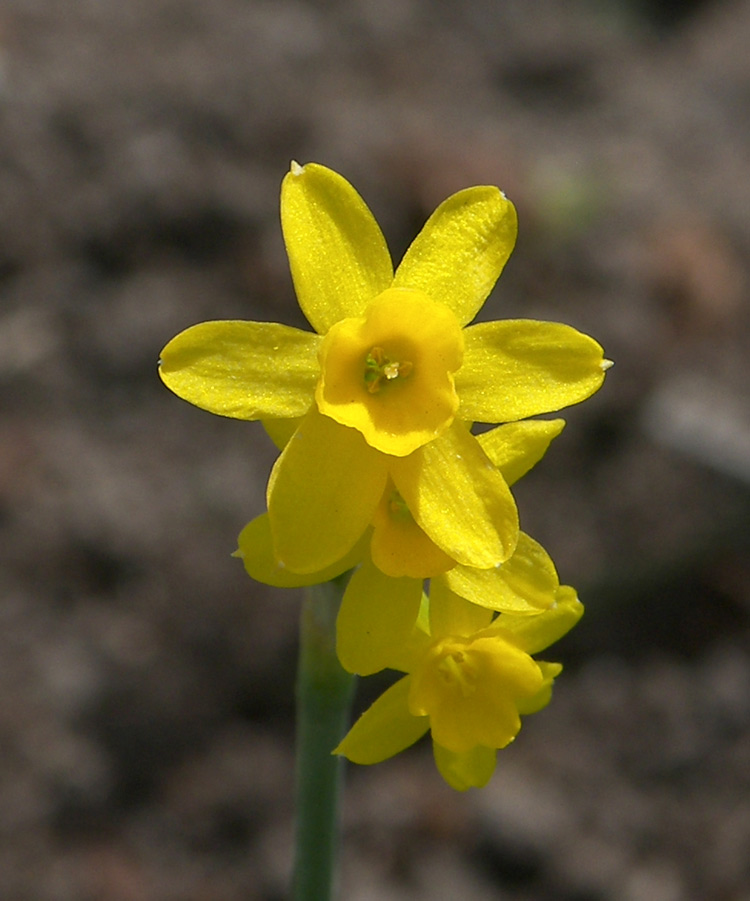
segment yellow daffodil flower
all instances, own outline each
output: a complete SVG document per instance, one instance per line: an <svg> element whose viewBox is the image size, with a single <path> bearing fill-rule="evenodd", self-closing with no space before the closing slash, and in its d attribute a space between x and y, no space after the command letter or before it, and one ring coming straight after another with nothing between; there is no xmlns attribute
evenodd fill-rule
<svg viewBox="0 0 750 901"><path fill-rule="evenodd" d="M531 656L547 648L575 625L584 610L570 586L560 586L554 607L534 617L500 614L493 620L491 611L467 602L444 587L434 583L410 641L392 656L391 667L407 674L388 689L357 721L335 751L358 764L378 763L409 747L427 732L431 731L435 761L443 778L453 787L460 790L486 785L495 769L496 751L513 741L521 727L521 716L539 711L550 701L553 679L561 672L561 665L535 661Z"/></svg>
<svg viewBox="0 0 750 901"><path fill-rule="evenodd" d="M414 520L407 505L387 489L374 515L373 526L344 559L324 571L304 576L285 570L274 558L268 518L265 514L249 524L239 536L237 556L241 557L249 574L256 580L282 587L293 587L325 581L361 563L350 580L343 597L337 624L337 653L344 668L361 676L385 669L395 650L408 639L418 615L424 579L443 583L445 588L486 609L533 616L553 605L560 585L555 567L545 549L522 531L514 554L500 566L484 571L457 563L434 544ZM512 484L539 461L565 424L560 420L531 420L507 424L479 436L480 443L507 483Z"/></svg>
<svg viewBox="0 0 750 901"><path fill-rule="evenodd" d="M270 475L267 498L274 553L281 565L297 573L312 573L329 567L348 554L373 519L390 479L420 526L436 546L461 564L490 569L512 555L518 538L517 511L506 484L463 422L511 422L579 402L600 388L607 364L596 341L563 324L516 320L469 325L495 283L514 246L517 227L514 207L496 187L475 187L456 193L436 209L394 273L384 237L365 203L345 178L322 166L293 164L282 185L280 217L298 301L315 333L265 322L205 322L183 331L162 350L160 372L164 383L179 396L210 412L241 419L294 420L295 430Z"/></svg>
<svg viewBox="0 0 750 901"><path fill-rule="evenodd" d="M386 668L390 657L407 639L418 616L424 579L432 579L430 583L488 610L535 616L554 604L559 585L556 567L544 548L522 531L515 550L505 562L488 570L459 564L435 546L411 515L407 505L386 492L386 500L376 511L369 556L351 577L343 597L337 621L337 653L344 669L360 675L368 675ZM510 486L535 465L564 426L564 420L526 421L504 425L482 435L477 439Z"/></svg>

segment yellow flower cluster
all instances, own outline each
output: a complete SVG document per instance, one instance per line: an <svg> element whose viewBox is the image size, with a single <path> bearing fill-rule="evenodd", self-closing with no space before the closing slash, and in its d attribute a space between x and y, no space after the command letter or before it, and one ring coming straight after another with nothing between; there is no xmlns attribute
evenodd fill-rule
<svg viewBox="0 0 750 901"><path fill-rule="evenodd" d="M357 722L336 751L361 764L387 759L431 730L437 767L455 789L484 785L494 770L496 751L515 739L521 717L546 705L559 666L532 659L574 625L583 610L572 589L560 585L553 562L539 544L519 530L518 513L509 486L536 464L563 426L562 420L528 420L584 400L600 387L608 364L598 343L567 325L521 319L471 325L513 250L517 229L515 208L496 187L474 187L455 194L437 208L394 271L383 235L363 200L343 177L319 164L293 164L281 187L282 226L298 301L314 332L263 322L228 321L200 323L179 334L162 350L160 373L165 384L184 400L223 416L261 420L281 451L267 485L267 511L241 532L238 551L251 577L268 584L289 587L319 583L353 569L337 620L337 651L343 667L362 676L390 668L406 673ZM470 429L475 422L501 424L476 436Z"/></svg>

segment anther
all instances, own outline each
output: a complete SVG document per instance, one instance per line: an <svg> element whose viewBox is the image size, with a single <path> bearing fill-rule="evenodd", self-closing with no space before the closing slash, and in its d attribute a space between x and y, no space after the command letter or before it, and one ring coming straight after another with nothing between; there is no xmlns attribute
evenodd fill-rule
<svg viewBox="0 0 750 901"><path fill-rule="evenodd" d="M413 371L413 364L409 361L400 362L390 360L381 347L376 346L372 348L365 360L365 366L364 379L368 392L373 394L379 392L384 381L389 382L401 377L406 377Z"/></svg>

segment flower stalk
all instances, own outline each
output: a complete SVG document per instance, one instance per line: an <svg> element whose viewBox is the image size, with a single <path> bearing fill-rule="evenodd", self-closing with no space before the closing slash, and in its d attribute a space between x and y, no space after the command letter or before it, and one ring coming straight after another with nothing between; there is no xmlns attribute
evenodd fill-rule
<svg viewBox="0 0 750 901"><path fill-rule="evenodd" d="M356 678L343 669L336 655L336 619L347 576L308 587L301 615L300 646L297 682L296 841L293 901L327 901L333 896L339 835L339 796L342 782L344 759L331 754L348 728Z"/></svg>

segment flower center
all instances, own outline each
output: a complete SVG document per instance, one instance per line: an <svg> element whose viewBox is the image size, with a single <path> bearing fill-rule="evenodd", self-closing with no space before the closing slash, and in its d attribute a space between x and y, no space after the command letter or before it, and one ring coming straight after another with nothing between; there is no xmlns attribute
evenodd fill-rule
<svg viewBox="0 0 750 901"><path fill-rule="evenodd" d="M391 360L380 346L374 346L365 358L364 379L368 392L372 394L380 392L382 386L401 377L406 378L413 371L413 364L409 361L400 362Z"/></svg>
<svg viewBox="0 0 750 901"><path fill-rule="evenodd" d="M388 499L388 511L392 519L409 522L414 520L406 503L398 491L394 490Z"/></svg>
<svg viewBox="0 0 750 901"><path fill-rule="evenodd" d="M433 440L451 425L459 406L453 375L462 365L464 344L461 327L453 311L417 290L391 287L370 301L360 316L345 318L333 323L319 347L320 377L314 393L319 411L342 425L359 430L370 446L383 453L394 456L406 456Z"/></svg>
<svg viewBox="0 0 750 901"><path fill-rule="evenodd" d="M463 697L468 697L474 693L476 689L475 681L472 677L471 667L467 666L466 652L460 650L453 650L445 655L437 665L437 670L442 681L448 686L459 689Z"/></svg>

